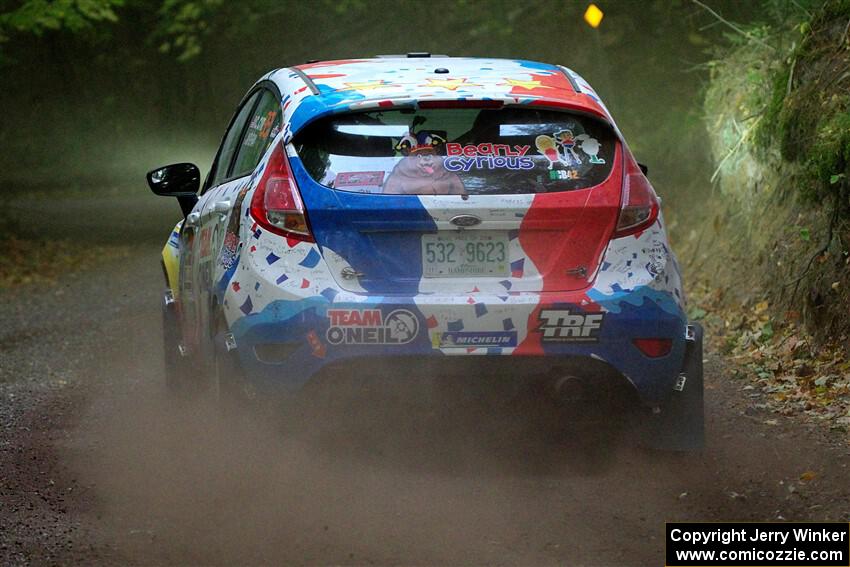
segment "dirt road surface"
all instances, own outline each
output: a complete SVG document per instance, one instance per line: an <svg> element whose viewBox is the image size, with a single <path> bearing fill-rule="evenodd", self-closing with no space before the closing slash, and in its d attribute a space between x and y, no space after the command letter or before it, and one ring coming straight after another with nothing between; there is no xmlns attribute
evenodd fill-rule
<svg viewBox="0 0 850 567"><path fill-rule="evenodd" d="M64 234L92 239L91 226L103 226L99 238L114 239L129 218L123 241L133 246L130 258L64 277L54 286L20 288L0 295L0 564L380 564L663 565L664 521L777 520L850 520L850 451L845 438L751 409L745 383L729 378L716 354L707 353L706 391L708 446L701 455L672 457L611 443L609 460L596 468L582 466L562 427L551 429L530 405L482 406L474 391L459 389L450 395L435 394L433 386L381 378L386 388L352 386L315 408L309 421L294 429L242 414L223 415L214 403L181 403L167 397L163 387L159 319L160 274L157 237L166 235L173 215L171 207L150 211L142 206L124 217L90 212L65 221Z"/></svg>

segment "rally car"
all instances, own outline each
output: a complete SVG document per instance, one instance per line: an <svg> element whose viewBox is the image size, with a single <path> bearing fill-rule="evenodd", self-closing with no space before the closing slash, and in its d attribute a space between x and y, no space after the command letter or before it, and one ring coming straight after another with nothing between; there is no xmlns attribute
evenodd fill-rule
<svg viewBox="0 0 850 567"><path fill-rule="evenodd" d="M198 167L184 163L157 168L147 175L154 194L176 196L185 216L174 228L161 254L166 283L163 305L167 381L177 389L201 375L226 392L294 391L336 369L351 371L377 358L405 373L422 365L463 363L468 373L495 360L511 361L594 386L600 375L613 375L633 392L648 416L651 441L674 448L699 448L703 438L702 331L687 321L679 266L667 240L659 199L599 96L581 76L566 67L532 61L413 55L315 62L271 71L254 84L238 106L203 185Z"/></svg>

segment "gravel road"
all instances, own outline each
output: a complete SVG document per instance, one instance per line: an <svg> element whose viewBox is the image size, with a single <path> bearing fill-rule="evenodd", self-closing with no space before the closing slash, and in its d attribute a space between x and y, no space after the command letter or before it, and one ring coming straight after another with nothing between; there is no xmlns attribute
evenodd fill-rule
<svg viewBox="0 0 850 567"><path fill-rule="evenodd" d="M575 463L582 455L541 424L532 406L485 410L467 390L440 397L427 385L388 383L386 389L349 388L313 410L310 421L295 430L283 430L275 422L242 414L224 416L208 401L176 402L163 391L158 303L162 284L153 234L167 234L169 216L147 213L147 232L134 236L131 258L63 277L56 286L19 288L0 297L0 564L382 564L663 565L664 521L776 520L850 520L850 447L840 437L749 408L745 384L729 378L716 354L707 354L707 449L698 456L671 457L611 444L611 460L595 470ZM812 480L799 479L811 470Z"/></svg>

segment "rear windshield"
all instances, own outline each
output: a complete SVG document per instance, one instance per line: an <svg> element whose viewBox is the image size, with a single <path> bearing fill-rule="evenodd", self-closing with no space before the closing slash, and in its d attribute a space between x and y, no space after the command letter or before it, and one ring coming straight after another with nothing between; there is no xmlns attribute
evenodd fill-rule
<svg viewBox="0 0 850 567"><path fill-rule="evenodd" d="M570 113L513 107L501 109L417 109L377 111L337 115L314 122L295 137L294 146L308 173L318 183L341 191L392 194L509 194L557 192L587 188L603 182L611 172L616 140L610 126L598 119Z"/></svg>

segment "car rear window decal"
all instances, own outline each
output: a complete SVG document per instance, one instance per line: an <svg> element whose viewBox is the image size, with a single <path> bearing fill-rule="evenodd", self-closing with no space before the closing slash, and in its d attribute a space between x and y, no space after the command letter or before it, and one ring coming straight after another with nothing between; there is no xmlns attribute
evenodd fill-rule
<svg viewBox="0 0 850 567"><path fill-rule="evenodd" d="M573 113L514 107L503 109L431 109L381 110L337 115L317 121L300 132L292 143L305 168L316 182L337 190L368 193L432 195L461 194L516 194L567 191L593 187L605 181L611 173L617 139L612 129L601 120Z"/></svg>

